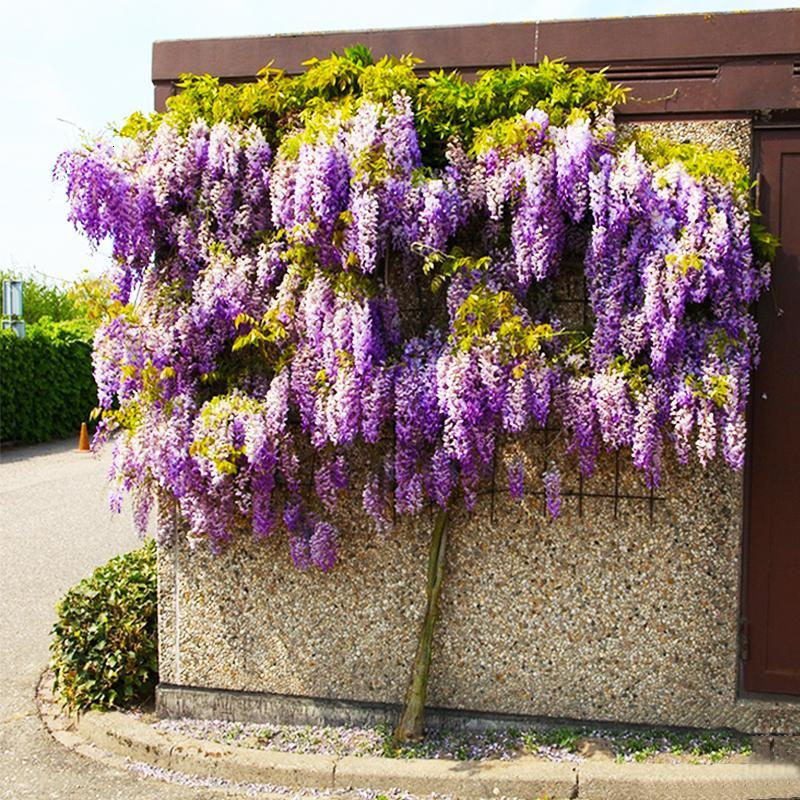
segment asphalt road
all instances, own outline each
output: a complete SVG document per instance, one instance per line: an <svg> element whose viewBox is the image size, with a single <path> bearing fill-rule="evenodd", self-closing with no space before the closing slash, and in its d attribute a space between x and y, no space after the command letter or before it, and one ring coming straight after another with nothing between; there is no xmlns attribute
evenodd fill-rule
<svg viewBox="0 0 800 800"><path fill-rule="evenodd" d="M35 686L48 660L49 631L55 618L54 605L68 588L113 556L139 546L127 510L119 516L108 511L106 478L109 453L97 457L75 451L75 440L31 447L7 449L0 453L0 705L0 799L5 800L116 800L173 800L219 798L222 794L213 790L189 788L109 768L65 750L48 736L37 716L34 701Z"/></svg>

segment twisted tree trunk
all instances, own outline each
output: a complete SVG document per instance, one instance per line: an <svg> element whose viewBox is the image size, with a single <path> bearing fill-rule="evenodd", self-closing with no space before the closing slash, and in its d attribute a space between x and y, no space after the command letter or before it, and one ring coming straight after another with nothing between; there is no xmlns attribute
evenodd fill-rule
<svg viewBox="0 0 800 800"><path fill-rule="evenodd" d="M424 714L432 650L432 643L444 575L448 514L447 510L438 510L430 543L426 593L427 604L407 691L404 709L393 736L395 744L410 743L420 741L424 733Z"/></svg>

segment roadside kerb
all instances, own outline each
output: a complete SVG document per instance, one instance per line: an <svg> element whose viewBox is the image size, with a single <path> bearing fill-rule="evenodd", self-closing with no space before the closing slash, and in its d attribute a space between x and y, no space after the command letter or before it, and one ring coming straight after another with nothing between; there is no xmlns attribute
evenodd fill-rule
<svg viewBox="0 0 800 800"><path fill-rule="evenodd" d="M337 760L335 774L335 788L357 788L384 791L399 788L419 796L426 796L434 793L451 795L458 798L516 797L533 798L576 798L577 772L575 764L558 763L532 757L524 757L510 761L478 762L425 759L389 759L377 757L344 757Z"/></svg>
<svg viewBox="0 0 800 800"><path fill-rule="evenodd" d="M404 790L417 795L444 794L467 800L497 797L547 798L551 800L762 800L800 800L800 766L791 764L720 764L697 766L658 764L622 764L592 759L576 763L557 763L527 755L511 761L464 762L439 759L386 759L375 757L331 757L250 749L209 742L153 729L150 724L131 715L114 712L89 712L76 718L65 718L52 700L52 683L45 679L38 694L40 714L48 729L62 744L86 755L91 744L103 752L190 775L219 778L244 783L266 783L290 788Z"/></svg>
<svg viewBox="0 0 800 800"><path fill-rule="evenodd" d="M632 764L596 763L585 761L579 765L579 784L578 797L590 800L661 800L775 800L779 798L800 798L800 766L788 764L713 764L704 766L636 763Z"/></svg>

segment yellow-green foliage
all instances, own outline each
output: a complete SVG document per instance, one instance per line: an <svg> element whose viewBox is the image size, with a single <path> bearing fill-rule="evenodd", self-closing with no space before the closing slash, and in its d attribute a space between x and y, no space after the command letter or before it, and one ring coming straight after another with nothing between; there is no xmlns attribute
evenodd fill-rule
<svg viewBox="0 0 800 800"><path fill-rule="evenodd" d="M483 72L475 82L466 81L459 73L438 71L423 77L413 71L420 60L408 54L399 58L385 57L376 63L367 49L359 45L323 60L313 59L305 62L306 71L292 77L267 65L255 82L236 85L226 84L209 75L182 75L178 85L180 93L167 100L167 112L146 117L140 113L132 115L119 131L124 136L146 135L165 122L184 130L199 118L211 124L222 121L257 124L272 142L282 141L302 115L303 123L327 117L335 108L349 114L360 99L387 101L397 92L404 92L414 103L417 129L425 165L441 164L448 139L455 136L468 147L483 128L499 120L514 117L535 106L547 112L555 124L562 124L575 109L592 117L625 100L625 89L610 84L603 73L572 69L562 62L546 60L536 66L518 65Z"/></svg>
<svg viewBox="0 0 800 800"><path fill-rule="evenodd" d="M746 167L731 150L712 149L702 143L686 142L679 142L655 136L649 131L637 130L633 135L637 150L645 159L659 167L663 167L674 161L682 162L688 173L698 178L712 177L728 185L738 194L747 194L751 185L749 173Z"/></svg>

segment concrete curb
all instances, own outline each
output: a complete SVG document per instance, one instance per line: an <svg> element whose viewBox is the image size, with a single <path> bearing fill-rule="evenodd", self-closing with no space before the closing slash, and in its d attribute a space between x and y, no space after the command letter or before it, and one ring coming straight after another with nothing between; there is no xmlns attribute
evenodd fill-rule
<svg viewBox="0 0 800 800"><path fill-rule="evenodd" d="M579 788L578 797L607 800L774 800L800 797L800 767L787 764L717 764L698 767L662 764L641 764L591 763L586 761L579 768Z"/></svg>
<svg viewBox="0 0 800 800"><path fill-rule="evenodd" d="M552 762L530 756L504 762L468 762L416 759L400 760L365 757L328 757L237 748L154 730L149 724L118 712L90 712L77 717L65 717L52 697L52 681L45 675L37 693L39 712L50 733L65 747L113 766L127 766L131 760L191 775L226 779L234 782L269 784L293 788L390 790L396 787L420 796L436 793L471 800L501 796L558 800L793 800L800 798L800 766L788 764L726 764L695 766L656 764L620 764L592 759L572 764Z"/></svg>

